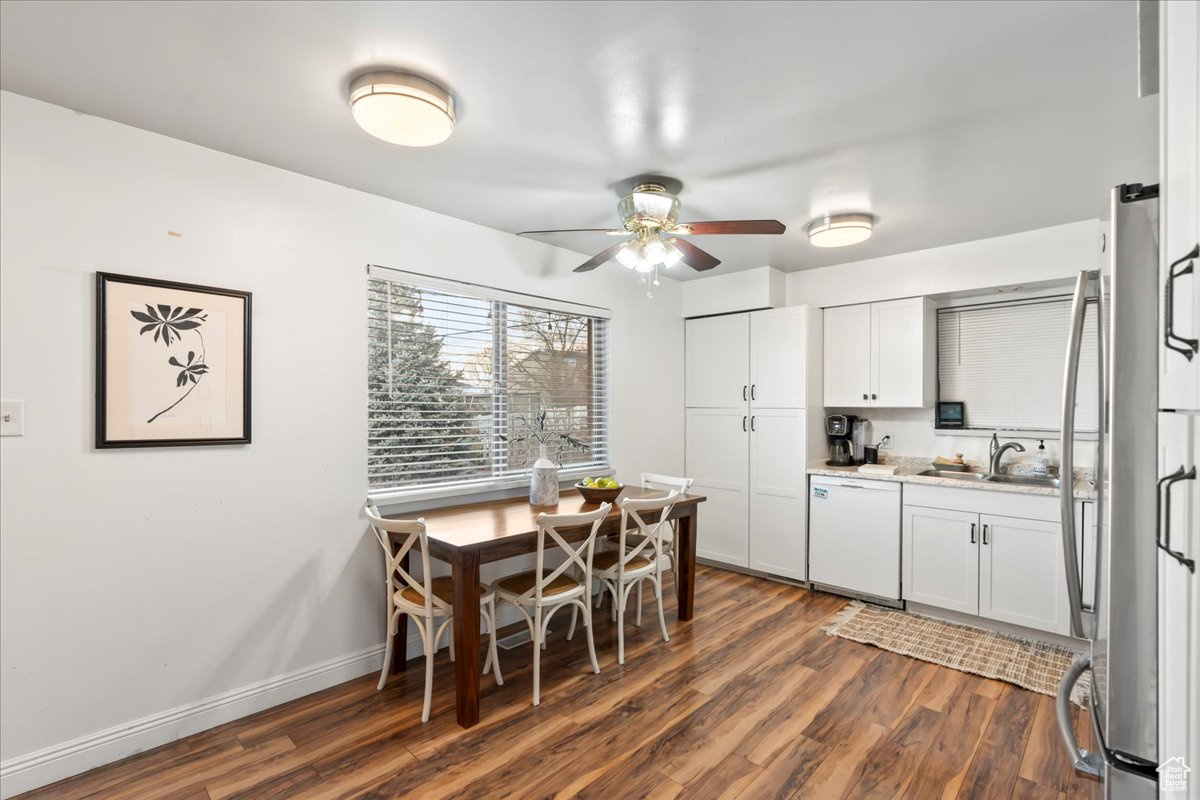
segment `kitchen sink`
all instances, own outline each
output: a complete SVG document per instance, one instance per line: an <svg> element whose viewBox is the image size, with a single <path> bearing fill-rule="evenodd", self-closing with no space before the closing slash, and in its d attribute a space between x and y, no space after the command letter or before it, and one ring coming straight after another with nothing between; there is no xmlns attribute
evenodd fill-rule
<svg viewBox="0 0 1200 800"><path fill-rule="evenodd" d="M1033 486L1058 489L1061 485L1061 479L1026 475L995 475L976 473L930 469L917 473L918 476L943 478L978 483L994 483Z"/></svg>

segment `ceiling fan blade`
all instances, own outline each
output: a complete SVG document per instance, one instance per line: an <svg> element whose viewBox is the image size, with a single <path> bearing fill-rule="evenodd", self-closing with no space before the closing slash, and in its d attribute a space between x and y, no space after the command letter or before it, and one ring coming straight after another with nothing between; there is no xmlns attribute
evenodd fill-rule
<svg viewBox="0 0 1200 800"><path fill-rule="evenodd" d="M614 257L616 253L624 244L624 242L619 242L599 253L573 270L575 272L585 272L593 270L602 264Z"/></svg>
<svg viewBox="0 0 1200 800"><path fill-rule="evenodd" d="M548 230L526 231L517 233L518 236L539 235L566 233L586 232L593 233L603 233L609 235L628 235L629 231L623 229L619 230L618 229L570 229Z"/></svg>
<svg viewBox="0 0 1200 800"><path fill-rule="evenodd" d="M674 232L685 234L699 235L766 234L783 234L787 228L784 224L776 220L736 220L734 221L713 221L686 223L681 223L677 225Z"/></svg>
<svg viewBox="0 0 1200 800"><path fill-rule="evenodd" d="M683 255L681 260L689 266L698 271L705 271L713 268L720 264L720 260L693 244L683 239L676 239L673 244L682 251Z"/></svg>

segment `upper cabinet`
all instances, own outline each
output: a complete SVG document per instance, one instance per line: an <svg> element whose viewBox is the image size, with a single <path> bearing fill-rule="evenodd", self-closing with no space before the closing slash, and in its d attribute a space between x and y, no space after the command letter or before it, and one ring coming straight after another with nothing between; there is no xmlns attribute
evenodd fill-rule
<svg viewBox="0 0 1200 800"><path fill-rule="evenodd" d="M690 320L686 321L685 350L685 404L691 408L728 408L744 406L749 398L750 323L748 315L744 313Z"/></svg>
<svg viewBox="0 0 1200 800"><path fill-rule="evenodd" d="M823 364L824 374L824 405L828 407L928 407L934 402L936 386L935 340L936 336L935 307L928 298L919 297L876 303L830 308L824 310Z"/></svg>
<svg viewBox="0 0 1200 800"><path fill-rule="evenodd" d="M1196 344L1200 337L1200 259L1194 255L1200 236L1200 51L1200 11L1194 3L1162 3L1160 126L1161 187L1160 232L1160 313L1159 408L1179 410L1200 410L1200 353Z"/></svg>
<svg viewBox="0 0 1200 800"><path fill-rule="evenodd" d="M686 320L685 405L690 408L735 408L751 403L758 408L805 408L819 404L819 392L809 398L810 369L817 369L820 355L820 329L813 325L807 305Z"/></svg>

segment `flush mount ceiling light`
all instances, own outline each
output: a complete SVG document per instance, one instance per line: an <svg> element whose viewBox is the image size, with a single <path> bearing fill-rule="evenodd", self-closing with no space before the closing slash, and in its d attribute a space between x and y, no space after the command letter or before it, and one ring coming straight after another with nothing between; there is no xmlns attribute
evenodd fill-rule
<svg viewBox="0 0 1200 800"><path fill-rule="evenodd" d="M359 76L350 83L349 101L354 118L360 127L368 133L390 143L413 147L422 147L440 144L451 135L455 122L454 98L444 88L424 78L407 73L392 71L374 71Z"/></svg>
<svg viewBox="0 0 1200 800"><path fill-rule="evenodd" d="M843 214L820 218L810 223L806 229L811 244L818 247L840 247L856 244L866 240L872 235L874 221L874 217L868 214Z"/></svg>

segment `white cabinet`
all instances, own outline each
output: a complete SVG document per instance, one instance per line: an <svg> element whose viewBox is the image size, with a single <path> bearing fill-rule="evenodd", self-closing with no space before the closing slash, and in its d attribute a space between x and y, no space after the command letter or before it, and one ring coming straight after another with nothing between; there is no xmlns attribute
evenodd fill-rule
<svg viewBox="0 0 1200 800"><path fill-rule="evenodd" d="M1069 636L1069 609L1066 591L1057 498L926 486L906 486L903 538L904 600ZM1093 535L1085 535L1084 549L1095 547Z"/></svg>
<svg viewBox="0 0 1200 800"><path fill-rule="evenodd" d="M742 409L686 409L686 469L696 492L705 496L704 519L698 527L697 555L710 560L745 567L748 561L749 491L749 448L748 415Z"/></svg>
<svg viewBox="0 0 1200 800"><path fill-rule="evenodd" d="M819 330L810 324L808 306L794 306L779 309L751 312L749 316L750 399L755 408L809 408L809 368L819 368ZM814 399L819 405L819 394Z"/></svg>
<svg viewBox="0 0 1200 800"><path fill-rule="evenodd" d="M934 403L936 375L935 347L936 327L934 304L928 298L919 297L883 302L826 309L824 317L824 405L830 407L925 407Z"/></svg>
<svg viewBox="0 0 1200 800"><path fill-rule="evenodd" d="M906 506L904 512L902 553L904 596L906 600L970 614L978 614L979 553L978 549L979 519L976 513L952 510Z"/></svg>
<svg viewBox="0 0 1200 800"><path fill-rule="evenodd" d="M756 409L751 413L749 507L749 568L756 570L804 581L806 558L805 511L806 462L801 455L806 452L807 412L802 409Z"/></svg>
<svg viewBox="0 0 1200 800"><path fill-rule="evenodd" d="M1164 295L1159 309L1164 309L1168 284L1173 284L1173 314L1160 313L1161 341L1166 337L1168 322L1178 338L1172 342L1184 351L1192 349L1180 339L1200 340L1200 258L1185 258L1200 242L1200 61L1200 9L1196 2L1161 3L1161 18L1160 169L1160 289ZM1194 352L1190 361L1184 353L1164 345L1160 347L1159 408L1200 410L1200 354ZM1174 263L1177 276L1191 262L1192 271L1171 281L1169 271Z"/></svg>
<svg viewBox="0 0 1200 800"><path fill-rule="evenodd" d="M1069 610L1065 584L1060 523L987 515L980 515L979 616L1070 636Z"/></svg>
<svg viewBox="0 0 1200 800"><path fill-rule="evenodd" d="M707 496L704 523L699 526L698 556L707 560L801 580L806 578L805 467L824 442L819 433L821 408L807 408L814 376L820 378L820 314L804 305L691 320L686 322L686 433L685 468L697 491Z"/></svg>
<svg viewBox="0 0 1200 800"><path fill-rule="evenodd" d="M855 305L824 309L823 319L823 383L824 405L828 407L855 407L869 405L871 374L871 305Z"/></svg>
<svg viewBox="0 0 1200 800"><path fill-rule="evenodd" d="M1200 576L1160 549L1158 574L1159 588L1159 752L1162 759L1181 755L1190 764L1200 763L1200 724L1196 719L1200 712ZM1176 480L1170 484L1170 514L1160 522L1159 541L1190 559L1200 559L1200 488L1195 480ZM1200 455L1200 418L1192 414L1164 413L1159 415L1159 476L1163 478L1194 468ZM1160 490L1165 500L1166 486Z"/></svg>
<svg viewBox="0 0 1200 800"><path fill-rule="evenodd" d="M749 385L750 331L748 314L734 314L686 321L685 332L685 406L690 407L721 408L744 407L748 399Z"/></svg>

